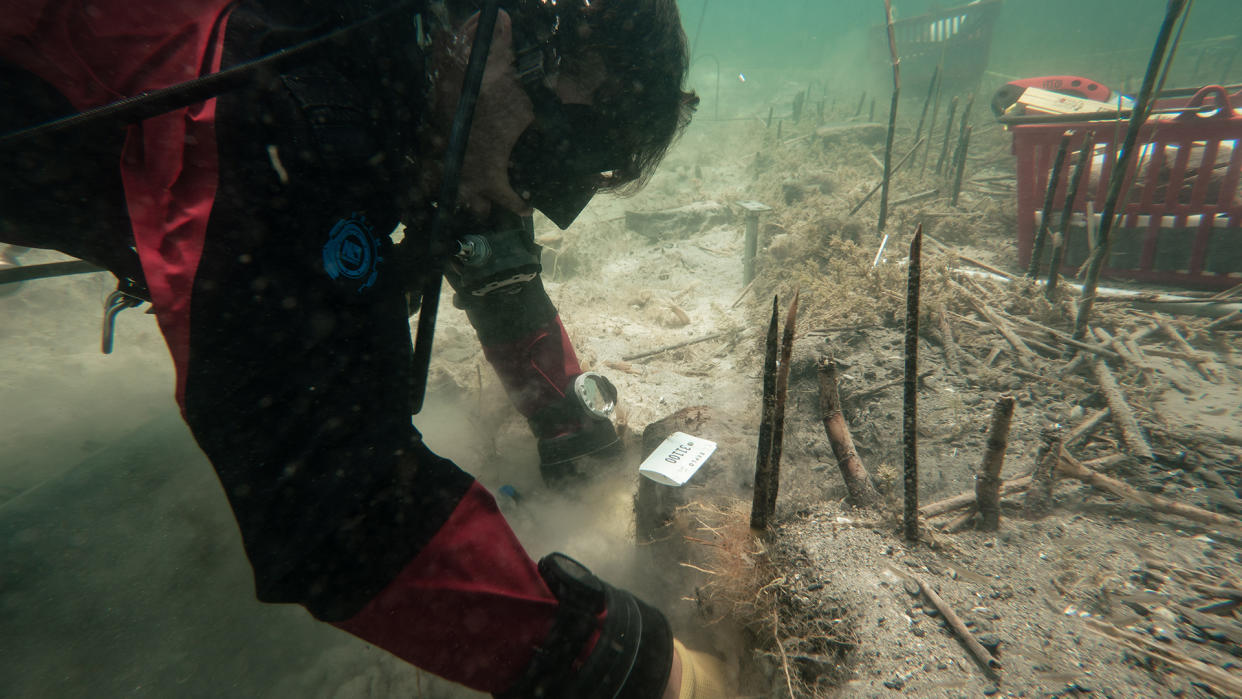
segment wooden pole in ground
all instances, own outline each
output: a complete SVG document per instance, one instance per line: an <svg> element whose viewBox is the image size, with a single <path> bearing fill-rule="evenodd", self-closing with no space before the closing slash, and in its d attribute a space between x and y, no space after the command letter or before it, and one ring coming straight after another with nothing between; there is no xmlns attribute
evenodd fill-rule
<svg viewBox="0 0 1242 699"><path fill-rule="evenodd" d="M768 500L767 489L770 483L772 431L775 408L778 345L778 298L774 297L770 322L767 334L763 379L763 390L761 422L759 428L754 488L750 527L759 531L765 530L771 513L767 510Z"/></svg>
<svg viewBox="0 0 1242 699"><path fill-rule="evenodd" d="M941 67L937 65L929 82L927 93L915 134L915 142L922 136L923 129L939 78Z"/></svg>
<svg viewBox="0 0 1242 699"><path fill-rule="evenodd" d="M968 125L965 130L961 141L959 147L951 204L954 208L957 206L967 162L967 155L973 127Z"/></svg>
<svg viewBox="0 0 1242 699"><path fill-rule="evenodd" d="M1155 85L1174 25L1187 5L1187 0L1169 0L1164 19L1151 55L1141 91L1132 111L1121 151L1113 167L1106 196L1101 213L1100 227L1097 233L1097 245L1088 261L1085 280L1075 322L1074 338L1080 340L1085 339L1091 310L1094 302L1099 278L1109 246L1109 238L1119 199L1134 152L1140 129L1148 115Z"/></svg>
<svg viewBox="0 0 1242 699"><path fill-rule="evenodd" d="M1149 460L1155 459L1150 446L1142 435L1140 428L1111 371L1103 359L1097 359L1091 364L1093 372L1110 409L1113 420L1117 426L1131 455Z"/></svg>
<svg viewBox="0 0 1242 699"><path fill-rule="evenodd" d="M921 271L922 223L917 228L910 247L905 332L905 365L903 407L904 487L904 536L907 541L916 542L919 536L918 507L917 400L918 366L918 331Z"/></svg>
<svg viewBox="0 0 1242 699"><path fill-rule="evenodd" d="M892 174L892 149L895 136L895 129L900 91L900 62L896 47L891 0L884 0L887 24L887 31L891 60L893 79L893 88L884 160L884 167L878 224L878 230L882 233L885 229L887 218L889 188Z"/></svg>
<svg viewBox="0 0 1242 699"><path fill-rule="evenodd" d="M1061 267L1064 262L1065 253L1068 248L1069 230L1075 200L1081 184L1082 177L1090 163L1094 150L1094 132L1089 132L1081 146L1079 157L1069 183L1060 221L1059 234L1056 240L1051 260L1048 281L1044 292L1049 301L1055 298Z"/></svg>
<svg viewBox="0 0 1242 699"><path fill-rule="evenodd" d="M985 452L976 483L976 498L981 518L980 528L986 531L995 531L999 528L1001 472L1007 447L1007 440L1014 409L1014 398L1010 396L1001 396L994 406Z"/></svg>
<svg viewBox="0 0 1242 699"><path fill-rule="evenodd" d="M920 170L920 178L925 176L926 170L931 148L931 135L934 133L939 112L943 82L942 75L936 82L935 96L932 111L931 119L927 129L928 143L928 148L924 149L921 161ZM937 67L938 71L942 73L943 69L943 55Z"/></svg>
<svg viewBox="0 0 1242 699"><path fill-rule="evenodd" d="M850 503L857 507L871 507L880 500L862 461L856 452L848 425L843 414L837 383L835 363L830 359L818 361L817 374L819 389L821 419L848 492Z"/></svg>
<svg viewBox="0 0 1242 699"><path fill-rule="evenodd" d="M783 426L790 368L790 363L798 309L799 293L796 289L795 295L787 312L781 343L777 372L775 405L772 430L773 430L768 486L765 491L767 498L766 510L769 516L774 513L779 488L780 474L780 464L783 440Z"/></svg>
<svg viewBox="0 0 1242 699"><path fill-rule="evenodd" d="M1050 425L1041 431L1041 447L1036 460L1036 468L1032 475L1032 482L1027 491L1023 504L1023 515L1029 518L1040 518L1046 515L1051 506L1052 491L1058 461L1064 456L1063 443L1060 425Z"/></svg>
<svg viewBox="0 0 1242 699"><path fill-rule="evenodd" d="M1028 277L1034 279L1038 275L1048 232L1051 225L1050 221L1056 192L1060 180L1060 176L1068 149L1071 136L1071 132L1066 132L1062 136L1051 171L1045 197L1041 221L1034 238L1030 261L1027 272Z"/></svg>
<svg viewBox="0 0 1242 699"><path fill-rule="evenodd" d="M940 176L948 151L949 141L959 100L958 96L954 96L950 104L942 144L942 148L935 169L935 174Z"/></svg>

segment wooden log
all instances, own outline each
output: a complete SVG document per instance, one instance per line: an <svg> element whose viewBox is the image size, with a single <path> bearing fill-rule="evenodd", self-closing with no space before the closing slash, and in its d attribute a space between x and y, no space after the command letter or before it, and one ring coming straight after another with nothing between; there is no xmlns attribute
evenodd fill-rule
<svg viewBox="0 0 1242 699"><path fill-rule="evenodd" d="M928 584L919 578L915 578L920 590L925 597L937 610L945 620L952 631L966 647L974 658L988 671L993 672L1003 669L1001 663L986 650L972 634L961 619Z"/></svg>
<svg viewBox="0 0 1242 699"><path fill-rule="evenodd" d="M981 516L980 527L986 531L994 531L999 528L1001 472L1004 460L1010 426L1014 410L1014 398L1010 396L1002 396L997 401L994 407L985 451L976 482L976 499L979 512Z"/></svg>
<svg viewBox="0 0 1242 699"><path fill-rule="evenodd" d="M851 504L857 507L870 507L879 502L879 496L861 459L856 452L848 425L842 411L836 377L836 365L831 359L818 361L817 372L819 387L821 419L847 489Z"/></svg>
<svg viewBox="0 0 1242 699"><path fill-rule="evenodd" d="M1242 531L1242 520L1223 515L1190 505L1176 502L1160 496L1140 491L1119 480L1094 471L1072 457L1064 454L1057 466L1061 474L1078 479L1094 487L1122 498L1142 505L1153 511L1170 514L1211 526L1237 532Z"/></svg>
<svg viewBox="0 0 1242 699"><path fill-rule="evenodd" d="M1034 519L1041 518L1047 514L1052 505L1052 487L1055 481L1057 464L1063 455L1063 439L1060 427L1055 425L1044 428L1041 434L1042 446L1037 456L1035 470L1032 475L1033 479L1027 491L1023 504L1024 516Z"/></svg>
<svg viewBox="0 0 1242 699"><path fill-rule="evenodd" d="M942 148L935 169L935 174L939 176L942 172L948 152L949 142L955 115L959 104L959 98L955 95L951 101L950 105L942 143Z"/></svg>
<svg viewBox="0 0 1242 699"><path fill-rule="evenodd" d="M1154 459L1154 453L1144 437L1129 405L1126 401L1111 371L1104 360L1098 359L1091 364L1093 373L1110 409L1114 423L1122 433L1123 439L1131 455L1150 460Z"/></svg>

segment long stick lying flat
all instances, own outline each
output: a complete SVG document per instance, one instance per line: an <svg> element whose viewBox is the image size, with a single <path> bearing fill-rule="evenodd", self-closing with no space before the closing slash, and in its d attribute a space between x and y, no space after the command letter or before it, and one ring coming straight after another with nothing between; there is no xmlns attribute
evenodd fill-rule
<svg viewBox="0 0 1242 699"><path fill-rule="evenodd" d="M945 514L967 507L973 506L976 501L976 494L973 490L920 507L920 514L926 518L930 518ZM1001 485L999 491L1001 497L1024 491L1029 487L1033 479L1033 475L1029 475L1005 481ZM1093 468L1106 468L1126 458L1118 453L1084 462L1084 466L1089 465Z"/></svg>
<svg viewBox="0 0 1242 699"><path fill-rule="evenodd" d="M1140 430L1139 426L1112 373L1103 359L1097 359L1091 364L1093 372L1109 406L1114 422L1122 433L1123 439L1132 455L1141 457L1148 460L1154 459L1154 454Z"/></svg>
<svg viewBox="0 0 1242 699"><path fill-rule="evenodd" d="M954 632L978 662L990 671L1000 670L1002 666L1000 662L987 651L971 633L961 619L930 586L921 579L915 578L921 592L937 609Z"/></svg>
<svg viewBox="0 0 1242 699"><path fill-rule="evenodd" d="M1242 520L1237 519L1140 491L1121 481L1091 470L1083 464L1067 454L1063 454L1057 466L1059 472L1087 483L1097 488L1145 506L1150 509L1162 513L1175 515L1201 523L1230 530L1235 532L1242 531Z"/></svg>
<svg viewBox="0 0 1242 699"><path fill-rule="evenodd" d="M676 343L664 346L651 350L628 355L622 357L622 361L631 361L648 357L668 351L719 338L729 334L730 331L722 331L705 336Z"/></svg>

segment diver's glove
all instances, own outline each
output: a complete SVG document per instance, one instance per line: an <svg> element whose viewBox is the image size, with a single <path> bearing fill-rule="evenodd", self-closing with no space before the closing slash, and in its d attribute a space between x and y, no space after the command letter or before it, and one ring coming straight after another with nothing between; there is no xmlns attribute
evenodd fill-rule
<svg viewBox="0 0 1242 699"><path fill-rule="evenodd" d="M689 650L679 641L674 638L674 647L681 660L682 669L680 687L678 694L678 699L727 699L736 695L728 689L728 680L724 664L713 656L701 652Z"/></svg>
<svg viewBox="0 0 1242 699"><path fill-rule="evenodd" d="M546 405L528 418L532 432L539 437L538 442L541 475L548 486L558 486L587 475L581 467L582 457L609 455L619 449L619 440L611 418L617 399L617 390L606 377L594 372L586 372L571 377L562 398Z"/></svg>

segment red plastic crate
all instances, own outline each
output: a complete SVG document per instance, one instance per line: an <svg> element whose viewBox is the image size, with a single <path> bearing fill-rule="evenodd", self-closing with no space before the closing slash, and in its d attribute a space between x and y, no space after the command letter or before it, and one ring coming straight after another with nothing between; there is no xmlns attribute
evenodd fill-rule
<svg viewBox="0 0 1242 699"><path fill-rule="evenodd" d="M1242 105L1242 90L1231 96L1220 86L1209 86L1189 98L1160 100L1156 109L1187 107L1187 111L1170 119L1151 119L1140 129L1135 156L1130 159L1122 197L1110 236L1110 253L1102 277L1207 288L1227 288L1242 282L1242 197L1238 192L1242 158L1242 119L1229 104ZM1042 212L1052 163L1064 133L1072 132L1070 147L1057 184L1052 217L1053 230L1058 230L1068 182L1077 161L1077 150L1088 132L1095 134L1096 156L1090 160L1074 203L1064 271L1071 272L1082 264L1088 253L1085 231L1086 202L1091 201L1097 222L1104 203L1119 141L1124 140L1126 124L1086 123L1014 126L1013 151L1017 158L1018 248L1021 266L1028 266L1038 220ZM1211 98L1219 108L1213 115L1203 117L1195 108Z"/></svg>

